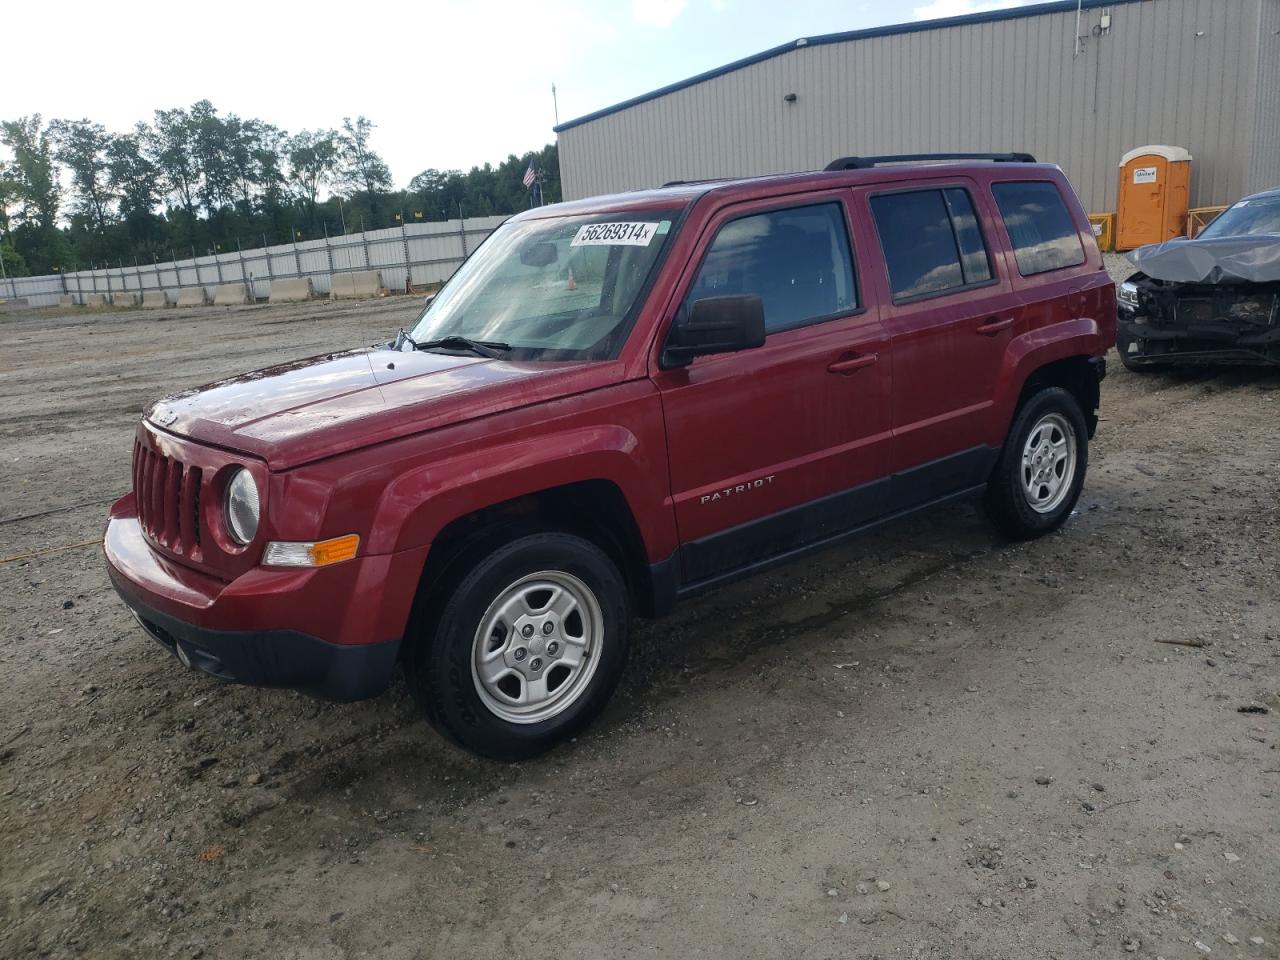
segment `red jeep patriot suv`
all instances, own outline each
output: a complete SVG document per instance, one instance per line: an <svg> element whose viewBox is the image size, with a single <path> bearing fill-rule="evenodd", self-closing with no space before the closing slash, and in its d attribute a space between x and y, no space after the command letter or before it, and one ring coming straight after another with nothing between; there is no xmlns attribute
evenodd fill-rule
<svg viewBox="0 0 1280 960"><path fill-rule="evenodd" d="M528 757L579 731L606 704L624 668L631 614L660 615L676 601L923 508L982 494L997 525L1012 538L1038 537L1065 522L1081 491L1116 314L1115 296L1079 201L1059 168L1013 154L839 159L822 172L696 183L541 207L508 219L472 255L408 330L388 344L273 367L168 398L146 412L133 441L133 490L112 506L104 545L112 582L143 627L187 665L232 682L299 688L339 701L382 692L399 662L428 719L461 746L494 758Z"/></svg>

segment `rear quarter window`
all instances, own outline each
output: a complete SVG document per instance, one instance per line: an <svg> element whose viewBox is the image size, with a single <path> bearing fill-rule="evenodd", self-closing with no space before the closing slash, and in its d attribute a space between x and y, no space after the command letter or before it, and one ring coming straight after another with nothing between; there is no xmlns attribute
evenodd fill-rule
<svg viewBox="0 0 1280 960"><path fill-rule="evenodd" d="M1074 222L1056 185L1047 181L1021 181L992 183L992 191L1007 230L1021 276L1030 276L1080 264L1085 261L1085 253Z"/></svg>

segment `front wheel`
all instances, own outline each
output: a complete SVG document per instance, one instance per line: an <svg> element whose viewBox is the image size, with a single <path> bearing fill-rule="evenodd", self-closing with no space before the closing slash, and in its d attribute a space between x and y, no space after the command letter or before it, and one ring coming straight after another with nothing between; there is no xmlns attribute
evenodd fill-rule
<svg viewBox="0 0 1280 960"><path fill-rule="evenodd" d="M533 756L576 734L601 711L618 683L626 658L628 639L627 594L622 578L611 559L592 542L566 533L540 533L518 538L477 559L441 600L437 615L423 622L407 667L410 685L432 725L469 751L494 759L515 760Z"/></svg>
<svg viewBox="0 0 1280 960"><path fill-rule="evenodd" d="M1013 539L1031 539L1048 533L1062 525L1073 510L1081 491L1087 467L1088 451L1088 433L1083 414L1075 398L1063 388L1052 387L1041 390L1030 397L1018 411L987 489L986 506L998 528Z"/></svg>

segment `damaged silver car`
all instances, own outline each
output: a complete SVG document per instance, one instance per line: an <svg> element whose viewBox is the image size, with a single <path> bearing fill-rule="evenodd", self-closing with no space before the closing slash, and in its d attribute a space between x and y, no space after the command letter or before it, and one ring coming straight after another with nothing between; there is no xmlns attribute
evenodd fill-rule
<svg viewBox="0 0 1280 960"><path fill-rule="evenodd" d="M1224 211L1194 239L1178 239L1136 249L1127 256L1138 270L1118 287L1117 349L1125 366L1134 371L1178 364L1280 364L1280 188L1246 197Z"/></svg>

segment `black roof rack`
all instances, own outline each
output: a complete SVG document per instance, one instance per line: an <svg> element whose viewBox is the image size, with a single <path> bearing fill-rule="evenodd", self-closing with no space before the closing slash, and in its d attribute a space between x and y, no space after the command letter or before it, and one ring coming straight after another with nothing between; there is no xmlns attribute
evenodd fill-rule
<svg viewBox="0 0 1280 960"><path fill-rule="evenodd" d="M1013 152L1011 153L956 153L912 154L873 156L853 156L840 158L828 164L823 170L830 171L868 169L880 164L937 161L985 160L995 162L1036 163L1035 157L1028 153Z"/></svg>
<svg viewBox="0 0 1280 960"><path fill-rule="evenodd" d="M686 180L680 179L664 182L661 187L666 188L671 187L696 185L720 182L727 178L709 178L703 179Z"/></svg>

